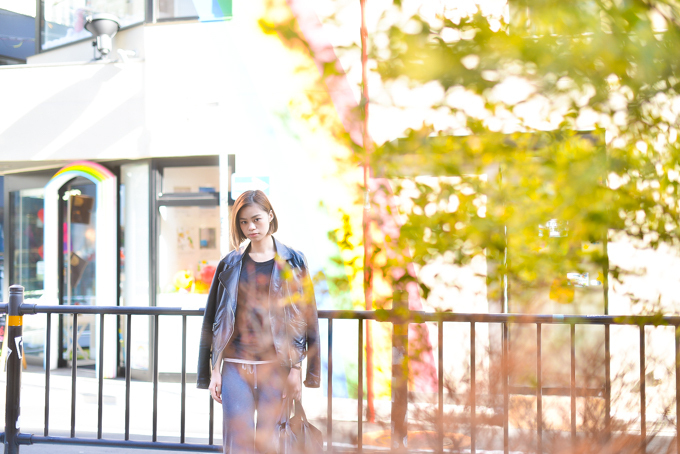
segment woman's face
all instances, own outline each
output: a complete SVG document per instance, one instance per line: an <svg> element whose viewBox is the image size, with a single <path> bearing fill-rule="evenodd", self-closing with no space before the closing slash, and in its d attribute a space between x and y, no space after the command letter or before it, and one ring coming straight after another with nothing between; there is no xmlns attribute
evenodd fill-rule
<svg viewBox="0 0 680 454"><path fill-rule="evenodd" d="M269 231L269 227L270 223L273 218L273 213L264 211L259 205L250 205L242 208L238 214L239 218L238 221L242 232L250 240L255 242L260 241L266 237Z"/></svg>

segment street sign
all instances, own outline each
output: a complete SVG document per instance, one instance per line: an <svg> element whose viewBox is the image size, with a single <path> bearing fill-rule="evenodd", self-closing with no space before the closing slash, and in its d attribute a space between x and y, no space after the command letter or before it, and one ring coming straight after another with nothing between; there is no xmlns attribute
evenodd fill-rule
<svg viewBox="0 0 680 454"><path fill-rule="evenodd" d="M246 176L234 173L232 174L231 191L231 195L232 199L236 199L239 195L248 190L256 190L258 189L262 191L268 196L270 195L270 178L267 176Z"/></svg>

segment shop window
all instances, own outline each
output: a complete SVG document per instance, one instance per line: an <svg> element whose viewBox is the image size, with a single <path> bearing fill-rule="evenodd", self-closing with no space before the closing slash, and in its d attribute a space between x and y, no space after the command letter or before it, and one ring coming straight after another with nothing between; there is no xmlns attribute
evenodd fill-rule
<svg viewBox="0 0 680 454"><path fill-rule="evenodd" d="M170 167L163 170L162 193L159 197L158 293L156 305L163 306L187 305L187 301L195 302L196 307L203 307L215 269L220 259L220 212L218 204L219 184L219 168L211 166L199 167ZM177 299L181 300L181 304L172 304Z"/></svg>
<svg viewBox="0 0 680 454"><path fill-rule="evenodd" d="M95 184L84 178L78 178L64 186L61 205L63 224L63 251L64 281L62 291L62 304L85 305L96 305L96 290L95 286L96 276L95 246L96 242L96 189Z"/></svg>
<svg viewBox="0 0 680 454"><path fill-rule="evenodd" d="M169 20L178 19L197 18L202 21L207 21L222 20L231 18L232 14L232 0L212 0L208 1L200 0L156 0L156 18L159 20Z"/></svg>
<svg viewBox="0 0 680 454"><path fill-rule="evenodd" d="M13 236L13 272L11 278L12 284L18 284L24 286L24 296L26 300L37 299L41 297L44 289L44 263L43 240L44 200L44 190L40 188L12 192L10 196L11 204L11 213Z"/></svg>
<svg viewBox="0 0 680 454"><path fill-rule="evenodd" d="M156 306L182 307L196 309L205 307L206 299L220 257L219 166L196 166L192 167L166 167L161 170L160 193L157 198L158 214L157 288ZM160 352L159 369L162 373L176 373L181 371L181 364L175 352L181 350L181 319L174 317L168 317L160 322L160 340L167 348ZM195 364L201 322L200 318L192 317L187 322L187 364Z"/></svg>
<svg viewBox="0 0 680 454"><path fill-rule="evenodd" d="M13 233L11 237L12 253L12 264L10 280L10 284L18 284L24 286L24 297L26 302L38 304L44 290L44 252L43 248L44 192L41 188L10 192L10 218L12 222L11 228ZM42 355L43 351L45 322L43 317L24 317L23 340L24 353L29 357Z"/></svg>
<svg viewBox="0 0 680 454"><path fill-rule="evenodd" d="M188 294L196 295L207 294L216 267L220 259L219 250L219 207L174 207L160 206L160 214L159 273L160 295L177 295L183 298ZM200 297L202 302L206 298Z"/></svg>
<svg viewBox="0 0 680 454"><path fill-rule="evenodd" d="M193 1L189 0L157 0L157 17L159 20L181 18L193 18L199 16L194 5Z"/></svg>
<svg viewBox="0 0 680 454"><path fill-rule="evenodd" d="M84 27L87 16L94 13L106 13L115 15L119 20L121 28L143 22L145 17L145 0L45 0L43 8L44 18L41 36L42 50L93 37Z"/></svg>

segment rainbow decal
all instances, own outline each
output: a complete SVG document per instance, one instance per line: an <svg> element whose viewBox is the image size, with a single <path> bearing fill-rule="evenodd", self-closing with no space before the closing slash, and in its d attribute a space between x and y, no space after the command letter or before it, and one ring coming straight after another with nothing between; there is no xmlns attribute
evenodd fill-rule
<svg viewBox="0 0 680 454"><path fill-rule="evenodd" d="M115 177L113 173L101 165L97 163L89 161L76 161L69 164L58 171L52 178L53 180L61 175L68 173L80 175L97 182L101 182Z"/></svg>
<svg viewBox="0 0 680 454"><path fill-rule="evenodd" d="M44 289L41 303L48 305L59 305L59 281L58 277L61 273L59 257L62 252L60 241L57 234L60 220L59 213L60 208L59 190L77 175L87 179L96 185L96 200L97 208L95 214L96 233L95 248L96 271L95 280L95 304L101 306L116 306L117 281L118 271L117 263L118 251L115 239L118 231L117 209L118 191L117 178L112 172L101 165L90 161L75 161L60 169L49 181L45 187L44 230ZM115 378L117 370L116 359L116 339L106 337L103 347L105 354L102 359L97 351L95 359L96 374L103 368L104 378ZM55 349L54 353L44 358L45 366L53 369L57 367L58 357ZM52 323L51 343L58 342L58 326L56 318ZM115 318L104 322L107 332L116 332ZM98 318L95 322L94 335L97 339L101 323Z"/></svg>

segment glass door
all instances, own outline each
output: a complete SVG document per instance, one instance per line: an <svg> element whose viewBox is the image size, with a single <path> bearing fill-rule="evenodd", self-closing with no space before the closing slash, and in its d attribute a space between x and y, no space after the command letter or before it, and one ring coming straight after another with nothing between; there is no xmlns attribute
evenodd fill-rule
<svg viewBox="0 0 680 454"><path fill-rule="evenodd" d="M43 242L44 218L44 188L34 188L10 192L11 248L11 257L7 259L12 261L11 274L9 278L9 284L18 284L24 286L24 298L27 303L39 304L44 291L44 275L45 275ZM28 363L42 357L44 347L45 321L44 317L24 317L23 346Z"/></svg>
<svg viewBox="0 0 680 454"><path fill-rule="evenodd" d="M95 243L97 234L95 221L96 205L96 185L85 178L76 178L63 186L60 199L60 209L62 217L62 228L61 243L62 257L61 304L70 305L96 305L96 264ZM77 333L73 333L72 316L67 315L62 318L62 330L61 356L62 360L68 362L77 354L78 366L87 366L94 367L96 351L94 333L94 315L79 315Z"/></svg>
<svg viewBox="0 0 680 454"><path fill-rule="evenodd" d="M162 169L162 186L156 202L158 208L157 219L158 239L156 305L160 306L199 309L205 307L208 292L220 258L219 166L190 166L184 167L166 167ZM181 369L181 357L175 353L181 350L181 320L176 317L167 317L160 321L159 340L166 347L159 351L159 372L164 373L179 373ZM200 336L200 318L195 317L187 322L187 364L193 364L197 361L198 343Z"/></svg>

